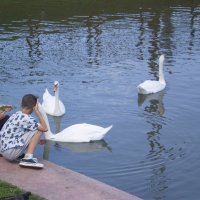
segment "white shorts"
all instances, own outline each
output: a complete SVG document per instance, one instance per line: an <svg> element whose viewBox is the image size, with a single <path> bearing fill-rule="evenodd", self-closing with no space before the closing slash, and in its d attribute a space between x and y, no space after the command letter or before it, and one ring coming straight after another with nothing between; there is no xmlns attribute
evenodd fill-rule
<svg viewBox="0 0 200 200"><path fill-rule="evenodd" d="M32 137L39 131L33 131L25 133L22 137L24 140L24 146L13 148L7 150L1 153L3 156L5 158L12 161L13 160L15 160L24 153L26 153L27 149L31 139L32 139Z"/></svg>

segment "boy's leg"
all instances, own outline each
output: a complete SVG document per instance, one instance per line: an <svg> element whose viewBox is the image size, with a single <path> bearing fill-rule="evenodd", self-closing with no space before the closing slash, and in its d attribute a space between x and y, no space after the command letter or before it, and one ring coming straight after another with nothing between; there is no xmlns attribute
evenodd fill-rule
<svg viewBox="0 0 200 200"><path fill-rule="evenodd" d="M43 168L45 166L41 163L38 163L37 159L35 158L33 158L33 154L37 144L38 144L39 141L42 134L42 132L37 131L39 132L35 133L29 142L25 156L20 162L19 164L20 166L29 167Z"/></svg>
<svg viewBox="0 0 200 200"><path fill-rule="evenodd" d="M28 146L26 154L33 154L36 147L40 140L42 134L43 133L38 131L36 134L34 134L30 141L30 142Z"/></svg>
<svg viewBox="0 0 200 200"><path fill-rule="evenodd" d="M10 149L7 150L2 153L3 157L4 157L9 160L11 161L19 159L17 158L27 152L27 149L29 144L32 139L33 136L37 134L37 132L28 132L22 136L22 138L24 141L24 146L14 148Z"/></svg>
<svg viewBox="0 0 200 200"><path fill-rule="evenodd" d="M3 152L2 155L2 156L8 160L13 161L18 161L17 158L22 155L24 151L23 148L24 147L19 147L15 148L9 149Z"/></svg>

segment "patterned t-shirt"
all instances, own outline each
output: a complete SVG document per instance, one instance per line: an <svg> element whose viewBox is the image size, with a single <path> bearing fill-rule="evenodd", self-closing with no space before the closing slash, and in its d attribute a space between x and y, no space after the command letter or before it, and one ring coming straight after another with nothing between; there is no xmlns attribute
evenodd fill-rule
<svg viewBox="0 0 200 200"><path fill-rule="evenodd" d="M19 147L24 145L24 141L22 138L22 136L26 133L30 131L36 131L39 125L38 124L35 119L30 115L23 113L20 111L18 111L10 117L4 125L0 132L0 152L4 152L4 151L12 148Z"/></svg>

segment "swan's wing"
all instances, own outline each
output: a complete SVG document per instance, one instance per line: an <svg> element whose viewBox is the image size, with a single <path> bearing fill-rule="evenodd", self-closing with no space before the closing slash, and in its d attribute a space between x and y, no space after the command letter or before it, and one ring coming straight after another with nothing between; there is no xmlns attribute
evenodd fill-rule
<svg viewBox="0 0 200 200"><path fill-rule="evenodd" d="M60 132L61 133L56 134L56 139L57 141L76 142L88 142L97 140L101 140L104 136L112 127L112 126L105 128L98 126L90 124L82 123L84 124L76 124L69 127Z"/></svg>
<svg viewBox="0 0 200 200"><path fill-rule="evenodd" d="M148 80L145 81L139 85L137 87L139 93L142 94L146 94L155 93L161 91L163 88L164 90L165 85L158 81Z"/></svg>
<svg viewBox="0 0 200 200"><path fill-rule="evenodd" d="M52 97L52 96L49 92L47 88L46 89L43 95L43 101L44 101L50 97Z"/></svg>
<svg viewBox="0 0 200 200"><path fill-rule="evenodd" d="M65 106L61 100L59 100L59 106L62 113L63 115L65 112Z"/></svg>
<svg viewBox="0 0 200 200"><path fill-rule="evenodd" d="M146 89L149 90L157 85L158 81L151 80L147 80L140 84L141 87Z"/></svg>

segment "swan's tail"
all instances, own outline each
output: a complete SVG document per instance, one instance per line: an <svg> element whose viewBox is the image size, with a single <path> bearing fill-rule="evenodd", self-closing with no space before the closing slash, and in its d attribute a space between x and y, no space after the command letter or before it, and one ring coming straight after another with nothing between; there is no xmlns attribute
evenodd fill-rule
<svg viewBox="0 0 200 200"><path fill-rule="evenodd" d="M96 135L95 133L95 138L93 135L90 139L90 141L93 141L102 140L104 137L112 127L113 125L110 126L106 128L102 128L102 126L100 131L99 129L99 131Z"/></svg>
<svg viewBox="0 0 200 200"><path fill-rule="evenodd" d="M110 126L104 129L103 134L104 136L113 126L114 125L110 125Z"/></svg>
<svg viewBox="0 0 200 200"><path fill-rule="evenodd" d="M137 88L139 94L147 94L146 90L140 85L138 85Z"/></svg>

